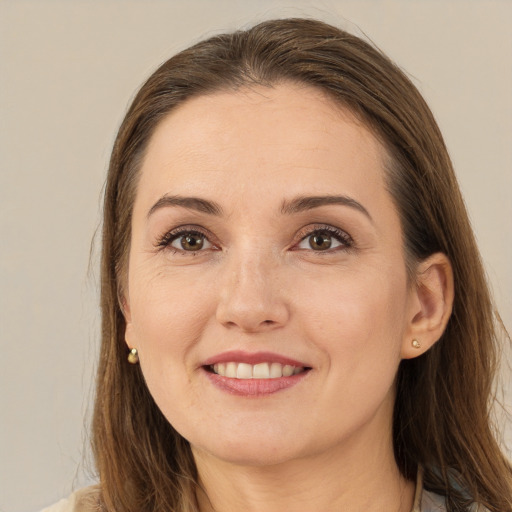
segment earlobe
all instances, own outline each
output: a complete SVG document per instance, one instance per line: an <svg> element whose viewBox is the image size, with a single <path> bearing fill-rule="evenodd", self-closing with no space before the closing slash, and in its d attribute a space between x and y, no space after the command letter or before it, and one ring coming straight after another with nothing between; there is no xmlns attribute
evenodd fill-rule
<svg viewBox="0 0 512 512"><path fill-rule="evenodd" d="M407 359L416 357L426 352L439 340L445 329L451 314L454 296L453 271L448 257L442 253L435 253L419 264L417 268L416 277L412 292L411 303L411 308L409 312L409 320L402 345L401 357Z"/></svg>

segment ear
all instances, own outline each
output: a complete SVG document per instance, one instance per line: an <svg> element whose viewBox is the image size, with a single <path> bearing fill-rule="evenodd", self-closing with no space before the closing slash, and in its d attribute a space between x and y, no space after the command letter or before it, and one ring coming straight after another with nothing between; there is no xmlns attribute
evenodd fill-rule
<svg viewBox="0 0 512 512"><path fill-rule="evenodd" d="M444 332L452 311L454 296L453 272L451 264L447 256L442 253L436 253L421 262L416 268L415 281L412 285L408 315L408 323L406 327L401 353L402 358L407 359L416 357L426 352L437 342ZM418 342L413 345L414 339Z"/></svg>
<svg viewBox="0 0 512 512"><path fill-rule="evenodd" d="M130 349L134 348L135 346L132 339L134 335L132 322L130 305L129 300L124 293L120 292L118 296L121 311L125 319L125 325L126 323L125 332L125 341L127 345Z"/></svg>

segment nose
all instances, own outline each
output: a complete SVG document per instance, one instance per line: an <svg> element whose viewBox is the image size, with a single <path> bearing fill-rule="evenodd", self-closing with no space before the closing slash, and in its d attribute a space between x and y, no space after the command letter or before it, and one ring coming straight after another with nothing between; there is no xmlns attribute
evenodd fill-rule
<svg viewBox="0 0 512 512"><path fill-rule="evenodd" d="M231 256L226 265L225 272L222 272L219 300L216 312L217 321L227 328L240 330L244 332L253 333L269 331L284 326L290 317L289 304L285 298L289 291L283 281L283 273L278 258L253 251L249 254L240 254Z"/></svg>

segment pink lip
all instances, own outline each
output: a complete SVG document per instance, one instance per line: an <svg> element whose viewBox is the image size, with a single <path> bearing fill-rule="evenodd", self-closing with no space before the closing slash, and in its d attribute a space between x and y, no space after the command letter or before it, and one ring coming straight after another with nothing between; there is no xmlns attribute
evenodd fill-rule
<svg viewBox="0 0 512 512"><path fill-rule="evenodd" d="M269 352L261 352L251 353L240 351L228 351L212 357L203 362L201 366L208 366L220 363L226 363L231 362L244 363L253 365L266 362L271 363L279 363L283 365L288 365L298 367L308 367L308 365L281 355Z"/></svg>
<svg viewBox="0 0 512 512"><path fill-rule="evenodd" d="M202 370L211 383L221 390L234 395L249 397L254 397L270 395L284 389L288 389L297 384L310 372L306 371L289 377L284 377L272 379L240 379L224 377L204 369Z"/></svg>
<svg viewBox="0 0 512 512"><path fill-rule="evenodd" d="M202 370L211 383L221 390L234 395L250 397L269 395L282 390L290 388L300 382L309 372L310 367L304 363L281 355L269 352L259 352L251 353L240 351L228 351L207 359L202 365ZM268 379L240 379L225 377L209 371L208 367L218 363L230 363L228 362L244 363L254 365L265 362L306 368L307 370L293 376Z"/></svg>

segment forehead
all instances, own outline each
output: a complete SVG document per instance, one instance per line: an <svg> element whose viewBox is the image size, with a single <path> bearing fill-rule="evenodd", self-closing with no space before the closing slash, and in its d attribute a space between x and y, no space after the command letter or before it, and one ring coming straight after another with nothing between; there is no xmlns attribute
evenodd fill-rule
<svg viewBox="0 0 512 512"><path fill-rule="evenodd" d="M238 194L249 195L253 191L266 196L301 193L308 187L307 193L325 193L343 183L344 192L364 198L372 187L384 188L383 173L383 149L371 131L347 109L340 106L320 90L311 87L286 83L271 88L263 87L216 93L193 98L185 102L163 119L157 127L149 143L143 162L138 199L150 202L164 193L208 195L218 191L234 191Z"/></svg>

